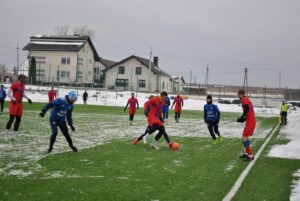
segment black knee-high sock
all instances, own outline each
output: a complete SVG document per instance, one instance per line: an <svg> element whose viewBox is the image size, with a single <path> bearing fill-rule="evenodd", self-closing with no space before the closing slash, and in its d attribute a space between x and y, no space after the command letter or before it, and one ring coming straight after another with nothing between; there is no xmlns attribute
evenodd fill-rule
<svg viewBox="0 0 300 201"><path fill-rule="evenodd" d="M180 111L177 116L178 120L180 117L180 113L181 115Z"/></svg>
<svg viewBox="0 0 300 201"><path fill-rule="evenodd" d="M166 112L166 119L168 119L168 112Z"/></svg>
<svg viewBox="0 0 300 201"><path fill-rule="evenodd" d="M178 118L178 114L179 113L175 112L175 120L179 119Z"/></svg>
<svg viewBox="0 0 300 201"><path fill-rule="evenodd" d="M49 150L51 151L53 148L53 146L56 140L57 133L52 133L52 135L50 137L50 141Z"/></svg>
<svg viewBox="0 0 300 201"><path fill-rule="evenodd" d="M163 113L163 119L167 118L166 117L166 113L164 111Z"/></svg>
<svg viewBox="0 0 300 201"><path fill-rule="evenodd" d="M144 136L145 136L149 133L150 129L150 125L149 124L144 133L144 134L141 135L138 139L138 141L142 140Z"/></svg>
<svg viewBox="0 0 300 201"><path fill-rule="evenodd" d="M7 121L6 129L10 130L12 124L15 118L15 116L11 115L10 116L8 123Z"/></svg>
<svg viewBox="0 0 300 201"><path fill-rule="evenodd" d="M14 131L18 131L21 121L21 116L16 116L16 120L14 126Z"/></svg>
<svg viewBox="0 0 300 201"><path fill-rule="evenodd" d="M59 124L60 130L61 130L69 145L71 148L73 145L73 143L68 131L67 125L65 124L61 124L60 126Z"/></svg>
<svg viewBox="0 0 300 201"><path fill-rule="evenodd" d="M129 119L131 121L133 121L134 117L134 115L130 114Z"/></svg>

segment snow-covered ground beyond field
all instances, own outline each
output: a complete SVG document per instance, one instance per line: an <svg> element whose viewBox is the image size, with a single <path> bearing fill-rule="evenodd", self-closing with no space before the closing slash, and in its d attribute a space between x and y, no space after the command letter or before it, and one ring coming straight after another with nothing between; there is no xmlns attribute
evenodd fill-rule
<svg viewBox="0 0 300 201"><path fill-rule="evenodd" d="M100 90L92 89L87 90L89 95L88 104L97 105L120 106L125 106L129 97L130 97L131 91L120 92ZM50 87L42 87L30 85L26 85L26 89L30 89L26 93L32 100L34 102L47 102L48 98L47 93ZM190 98L184 101L184 105L183 109L192 110L203 110L204 105L206 104L205 97L190 96ZM221 112L242 112L241 106L234 104L222 104L216 103L218 106ZM255 107L255 111L258 115L263 116L275 115L279 115L279 108L263 108ZM150 94L148 93L137 93L137 96L141 107L147 100ZM75 89L64 87L60 87L58 91L58 96L62 97L70 91ZM84 93L84 89L78 89L74 90L78 93L79 98L76 104L83 104L82 95ZM9 87L9 85L5 85L5 87ZM174 94L169 95L174 97ZM154 96L158 94L153 93ZM214 98L217 99L217 97Z"/></svg>
<svg viewBox="0 0 300 201"><path fill-rule="evenodd" d="M298 109L299 110L289 112L288 117L288 122L287 126L282 127L279 137L290 141L286 144L280 145L274 145L271 149L269 153L270 158L271 157L275 157L293 159L300 159L300 110ZM300 199L300 170L299 170L294 173L295 180L293 181L292 188L293 188L292 193L290 199L292 201L299 201Z"/></svg>

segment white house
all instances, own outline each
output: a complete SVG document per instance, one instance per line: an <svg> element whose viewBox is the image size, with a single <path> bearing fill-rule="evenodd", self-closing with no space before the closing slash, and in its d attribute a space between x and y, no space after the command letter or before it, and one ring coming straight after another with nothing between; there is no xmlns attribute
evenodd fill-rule
<svg viewBox="0 0 300 201"><path fill-rule="evenodd" d="M158 67L158 59L159 58L155 57L155 62L149 62L149 59L147 59L133 55L125 59L110 66L104 70L105 76L105 84L108 89L126 90L139 91L152 91L150 92L158 91L162 91L173 92L173 88L172 83L171 76ZM149 69L149 63L151 64Z"/></svg>
<svg viewBox="0 0 300 201"><path fill-rule="evenodd" d="M48 83L58 82L68 84L78 83L81 84L90 84L94 83L95 77L94 72L98 72L94 68L98 68L102 65L101 60L89 36L49 36L44 35L40 36L34 36L30 37L30 42L22 49L28 51L28 60L31 61L35 58L36 64L36 80L41 82Z"/></svg>

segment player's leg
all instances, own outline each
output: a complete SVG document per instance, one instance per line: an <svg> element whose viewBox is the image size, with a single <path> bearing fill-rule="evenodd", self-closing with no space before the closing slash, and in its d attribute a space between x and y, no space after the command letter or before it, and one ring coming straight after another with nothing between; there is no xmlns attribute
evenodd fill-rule
<svg viewBox="0 0 300 201"><path fill-rule="evenodd" d="M159 140L163 135L165 139L169 146L171 143L169 137L165 130L165 127L162 125L156 125L156 127L159 131L159 132L155 137L154 141L151 143L151 147L155 149L159 149L159 147L157 145L158 140Z"/></svg>
<svg viewBox="0 0 300 201"><path fill-rule="evenodd" d="M15 117L15 115L11 115L10 114L9 119L7 123L6 128L8 130L10 130L11 126L14 121Z"/></svg>
<svg viewBox="0 0 300 201"><path fill-rule="evenodd" d="M0 100L1 107L0 114L3 112L4 104L4 100Z"/></svg>
<svg viewBox="0 0 300 201"><path fill-rule="evenodd" d="M145 134L140 135L139 137L134 139L132 143L132 144L136 145L139 141L143 140L145 144L147 143L145 137L146 139L146 137L149 133L151 127L149 126L151 125L148 125L144 133Z"/></svg>
<svg viewBox="0 0 300 201"><path fill-rule="evenodd" d="M212 123L208 123L210 124L207 124L208 129L212 138L214 139L212 140L216 140L216 136L215 136L213 128L213 124Z"/></svg>
<svg viewBox="0 0 300 201"><path fill-rule="evenodd" d="M180 118L181 112L182 111L178 112L178 120Z"/></svg>
<svg viewBox="0 0 300 201"><path fill-rule="evenodd" d="M15 116L16 120L14 124L13 137L16 137L17 135L18 130L20 125L22 116L16 116L16 118Z"/></svg>
<svg viewBox="0 0 300 201"><path fill-rule="evenodd" d="M129 116L130 125L132 125L134 116L135 115L131 114Z"/></svg>
<svg viewBox="0 0 300 201"><path fill-rule="evenodd" d="M167 112L163 111L163 120L167 119L166 118L166 113Z"/></svg>
<svg viewBox="0 0 300 201"><path fill-rule="evenodd" d="M69 134L68 128L66 124L66 122L62 123L60 123L59 126L60 129L66 139L68 143L70 148L75 152L77 152L78 151L76 147L74 146L70 135Z"/></svg>
<svg viewBox="0 0 300 201"><path fill-rule="evenodd" d="M53 148L54 142L55 144L57 133L58 135L57 123L55 121L51 121L50 119L51 134L50 139L49 149L48 147L48 153L51 153Z"/></svg>
<svg viewBox="0 0 300 201"><path fill-rule="evenodd" d="M219 127L217 123L214 123L213 126L214 133L216 134L220 137Z"/></svg>
<svg viewBox="0 0 300 201"><path fill-rule="evenodd" d="M255 122L246 122L246 123L243 134L242 139L243 144L245 148L245 152L242 154L240 158L245 158L249 161L250 161L254 159L251 147L251 144L249 138L253 133L255 128Z"/></svg>

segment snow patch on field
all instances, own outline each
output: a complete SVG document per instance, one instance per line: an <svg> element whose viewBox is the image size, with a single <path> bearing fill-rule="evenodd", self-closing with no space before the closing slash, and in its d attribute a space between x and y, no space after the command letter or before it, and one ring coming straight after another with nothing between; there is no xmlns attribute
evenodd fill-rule
<svg viewBox="0 0 300 201"><path fill-rule="evenodd" d="M234 160L230 161L225 167L225 171L228 172L232 171L237 165L237 162Z"/></svg>
<svg viewBox="0 0 300 201"><path fill-rule="evenodd" d="M294 173L293 176L297 178L297 180L294 180L292 186L293 190L292 188L292 191L290 198L290 201L299 201L300 197L300 169Z"/></svg>
<svg viewBox="0 0 300 201"><path fill-rule="evenodd" d="M300 159L300 132L299 134L300 128L300 110L295 110L297 111L293 111L289 112L288 117L288 122L287 126L283 126L282 128L279 136L280 138L290 140L287 144L279 145L274 145L270 151L269 154L270 157L288 158L291 159Z"/></svg>

